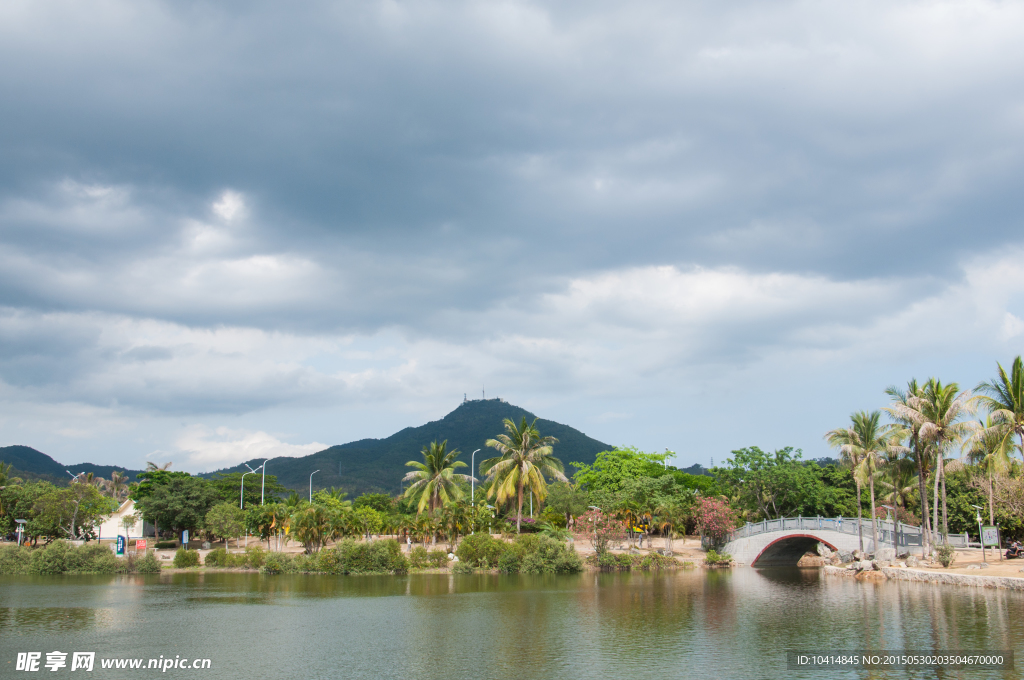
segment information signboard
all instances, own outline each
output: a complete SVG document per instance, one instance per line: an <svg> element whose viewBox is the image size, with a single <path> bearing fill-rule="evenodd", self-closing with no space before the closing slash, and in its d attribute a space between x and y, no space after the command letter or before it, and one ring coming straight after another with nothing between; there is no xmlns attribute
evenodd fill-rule
<svg viewBox="0 0 1024 680"><path fill-rule="evenodd" d="M994 526L982 526L982 544L986 547L999 547L999 535L998 528Z"/></svg>
<svg viewBox="0 0 1024 680"><path fill-rule="evenodd" d="M136 542L136 550L145 550L147 547L147 541L144 539L138 539Z"/></svg>
<svg viewBox="0 0 1024 680"><path fill-rule="evenodd" d="M116 554L119 556L123 556L125 553L126 539L124 536L118 535L117 537Z"/></svg>
<svg viewBox="0 0 1024 680"><path fill-rule="evenodd" d="M181 540L182 544L188 544L189 542L189 532L187 529L182 531L182 538Z"/></svg>

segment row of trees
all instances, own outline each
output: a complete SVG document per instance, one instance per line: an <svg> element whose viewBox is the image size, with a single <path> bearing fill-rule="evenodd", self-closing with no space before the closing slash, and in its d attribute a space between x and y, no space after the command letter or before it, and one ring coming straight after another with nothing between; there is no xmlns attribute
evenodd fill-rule
<svg viewBox="0 0 1024 680"><path fill-rule="evenodd" d="M950 528L950 477L955 476L975 490L986 490L989 521L994 524L1001 509L1012 533L1018 528L1020 511L1024 506L1024 485L1020 473L1020 462L1013 457L1024 448L1024 364L1019 356L1013 360L1009 373L998 363L996 379L980 383L973 391L961 390L958 384L931 378L922 384L912 379L905 389L891 387L886 390L891 404L877 411L853 413L849 426L828 431L824 438L839 451L842 462L852 471L857 491L866 486L869 495L874 543L878 544L876 484L889 491L884 499L908 512L919 510L926 550L947 541ZM972 419L981 410L984 418ZM881 421L884 413L891 422Z"/></svg>

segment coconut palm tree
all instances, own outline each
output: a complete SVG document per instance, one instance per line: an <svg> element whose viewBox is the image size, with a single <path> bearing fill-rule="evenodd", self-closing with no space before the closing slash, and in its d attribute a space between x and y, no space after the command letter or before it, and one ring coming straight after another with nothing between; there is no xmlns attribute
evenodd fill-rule
<svg viewBox="0 0 1024 680"><path fill-rule="evenodd" d="M562 462L553 455L553 446L559 441L551 436L541 437L536 427L536 419L530 425L524 416L519 426L509 418L503 419L506 433L485 442L486 446L495 449L500 455L481 462L480 471L488 475L488 480L494 482L488 492L488 497L494 494L500 504L514 497L517 503L517 532L521 531L523 492L525 486L542 502L546 496L547 486L544 476L548 475L559 481L567 481Z"/></svg>
<svg viewBox="0 0 1024 680"><path fill-rule="evenodd" d="M458 450L447 451L447 439L439 444L435 441L421 451L425 462L409 461L405 464L416 469L406 474L402 481L414 482L405 491L404 496L408 498L418 497L417 514L421 513L426 509L432 511L453 500L460 500L464 495L460 486L460 482L468 482L473 479L470 475L454 473L456 469L468 466L463 462L455 459L461 454Z"/></svg>
<svg viewBox="0 0 1024 680"><path fill-rule="evenodd" d="M851 427L831 430L824 436L830 445L838 449L845 464L853 468L858 497L858 528L861 520L860 490L865 483L869 486L871 507L873 542L874 549L878 550L879 542L875 503L874 482L885 461L885 455L895 448L904 434L903 428L893 425L882 425L880 421L881 415L880 411L867 412L861 411L851 415ZM863 552L863 538L861 534L860 539L860 548Z"/></svg>
<svg viewBox="0 0 1024 680"><path fill-rule="evenodd" d="M969 391L961 392L957 383L944 384L935 378L930 378L921 388L916 396L908 398L906 406L895 404L891 408L899 413L901 417L912 421L917 425L920 439L927 444L935 461L934 488L932 514L933 527L939 527L938 512L940 489L942 504L942 531L944 542L948 542L948 518L945 486L944 463L947 452L964 441L978 429L976 422L960 420L964 416L974 412L974 402Z"/></svg>
<svg viewBox="0 0 1024 680"><path fill-rule="evenodd" d="M128 487L128 477L124 472L112 471L107 487L113 498L120 500L127 495Z"/></svg>
<svg viewBox="0 0 1024 680"><path fill-rule="evenodd" d="M994 422L991 413L984 422L980 422L977 430L967 442L965 455L969 463L980 466L988 479L990 524L994 524L994 479L996 475L1004 473L1012 466L1011 455L1018 447L1012 439L1005 436L1006 429L1003 422Z"/></svg>
<svg viewBox="0 0 1024 680"><path fill-rule="evenodd" d="M1013 360L1009 377L1001 365L997 363L998 377L993 381L980 383L974 390L979 393L975 398L990 414L992 424L987 428L1000 435L1004 439L1011 440L1016 435L1020 443L1014 447L1024 451L1024 363L1019 355ZM1004 444L1000 444L1006 452L1011 450Z"/></svg>
<svg viewBox="0 0 1024 680"><path fill-rule="evenodd" d="M172 461L159 466L151 461L147 463L146 471L165 471L169 470L172 465Z"/></svg>
<svg viewBox="0 0 1024 680"><path fill-rule="evenodd" d="M892 405L882 409L898 424L903 427L906 434L907 447L912 455L917 468L917 484L920 498L924 554L929 554L932 543L932 528L929 518L929 507L926 482L931 466L931 458L927 444L920 436L920 425L917 419L910 416L909 412L913 410L910 404L910 400L921 395L921 389L916 380L916 378L909 381L906 391L891 385L886 391L892 401Z"/></svg>

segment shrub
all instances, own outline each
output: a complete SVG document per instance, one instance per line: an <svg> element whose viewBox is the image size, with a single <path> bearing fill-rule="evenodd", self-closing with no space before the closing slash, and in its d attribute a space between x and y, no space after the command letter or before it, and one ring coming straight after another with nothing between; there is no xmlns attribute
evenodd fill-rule
<svg viewBox="0 0 1024 680"><path fill-rule="evenodd" d="M478 533L465 537L455 552L461 562L471 566L488 568L497 564L502 554L506 549L508 544L501 540L497 539L486 533Z"/></svg>
<svg viewBox="0 0 1024 680"><path fill-rule="evenodd" d="M503 552L500 557L497 565L500 572L506 574L514 574L519 573L524 556L524 551L521 546L511 545L508 549Z"/></svg>
<svg viewBox="0 0 1024 680"><path fill-rule="evenodd" d="M198 550L189 550L181 548L176 551L173 563L174 568L190 568L200 566L200 558Z"/></svg>
<svg viewBox="0 0 1024 680"><path fill-rule="evenodd" d="M135 559L134 566L134 570L138 573L159 573L162 568L160 562L153 553L147 551L143 557Z"/></svg>
<svg viewBox="0 0 1024 680"><path fill-rule="evenodd" d="M735 528L735 520L733 512L725 501L713 497L701 496L696 499L695 518L695 523L702 537L702 542L707 541L714 545L720 545L729 533Z"/></svg>
<svg viewBox="0 0 1024 680"><path fill-rule="evenodd" d="M633 564L633 556L626 554L614 554L608 551L597 555L597 565L604 571L631 571Z"/></svg>
<svg viewBox="0 0 1024 680"><path fill-rule="evenodd" d="M72 547L69 543L63 540L56 540L44 547L33 552L29 572L36 574L61 574L67 572L67 556Z"/></svg>
<svg viewBox="0 0 1024 680"><path fill-rule="evenodd" d="M245 551L244 562L237 566L247 566L254 569L258 569L263 566L266 558L266 552L261 545L249 546Z"/></svg>
<svg viewBox="0 0 1024 680"><path fill-rule="evenodd" d="M470 574L475 573L475 568L469 562L465 562L461 561L456 562L451 571L455 574Z"/></svg>
<svg viewBox="0 0 1024 680"><path fill-rule="evenodd" d="M225 548L218 548L208 552L203 563L209 567L225 567L229 566L229 557Z"/></svg>
<svg viewBox="0 0 1024 680"><path fill-rule="evenodd" d="M520 566L521 573L536 574L562 574L579 573L582 569L583 563L575 549L554 539L542 535L530 551L526 552Z"/></svg>
<svg viewBox="0 0 1024 680"><path fill-rule="evenodd" d="M433 550L428 553L428 562L431 567L438 568L443 568L447 567L449 562L448 553L443 550L437 549L438 550Z"/></svg>
<svg viewBox="0 0 1024 680"><path fill-rule="evenodd" d="M709 566L727 565L731 563L732 559L731 555L723 553L721 554L717 553L714 549L710 549L707 553L704 559L704 563Z"/></svg>
<svg viewBox="0 0 1024 680"><path fill-rule="evenodd" d="M289 555L284 553L273 552L268 554L260 570L261 573L272 574L288 573L296 570L295 560Z"/></svg>
<svg viewBox="0 0 1024 680"><path fill-rule="evenodd" d="M426 548L420 545L412 548L409 555L410 566L417 569L426 568L428 565L428 552Z"/></svg>
<svg viewBox="0 0 1024 680"><path fill-rule="evenodd" d="M335 549L337 562L332 573L354 574L365 573L386 573L403 574L408 572L409 562L403 554L397 540L381 540L359 543L348 539L339 543ZM326 564L323 557L319 559L321 566Z"/></svg>
<svg viewBox="0 0 1024 680"><path fill-rule="evenodd" d="M955 550L952 546L945 544L937 547L936 552L938 561L946 568L949 568L955 560L956 556Z"/></svg>
<svg viewBox="0 0 1024 680"><path fill-rule="evenodd" d="M177 542L172 540L173 541L156 541L154 545L155 549L173 549L177 547Z"/></svg>
<svg viewBox="0 0 1024 680"><path fill-rule="evenodd" d="M122 561L114 555L113 551L107 546L97 543L90 543L77 548L72 547L66 554L66 571L78 573L116 573L122 569Z"/></svg>
<svg viewBox="0 0 1024 680"><path fill-rule="evenodd" d="M24 546L11 545L0 547L0 575L9 575L26 573L32 560L31 550Z"/></svg>

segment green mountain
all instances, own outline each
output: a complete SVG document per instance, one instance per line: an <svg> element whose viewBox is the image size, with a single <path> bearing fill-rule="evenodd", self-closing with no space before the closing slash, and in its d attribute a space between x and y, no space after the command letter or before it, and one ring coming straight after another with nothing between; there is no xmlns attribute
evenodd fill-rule
<svg viewBox="0 0 1024 680"><path fill-rule="evenodd" d="M408 460L422 460L420 450L431 442L447 440L449 449L459 449L463 455L459 458L469 465L473 450L482 449L475 457L475 464L494 455L494 450L484 447L484 441L504 432L503 419L510 418L517 422L524 417L531 423L536 416L526 410L499 399L466 401L442 419L417 427L410 427L384 439L366 439L331 447L323 451L300 458L284 457L271 459L267 464L266 472L277 476L278 482L291 489L308 489L310 473L320 470L313 478L313 489L335 486L343 488L352 495L369 491L400 492L402 476L411 469L404 465ZM555 455L567 466L567 474L571 474L570 462L593 463L598 452L611 449L610 445L595 440L573 428L553 421L537 419L537 428L543 436L556 436ZM243 472L247 470L244 464L216 472ZM255 468L264 460L249 460L248 464Z"/></svg>
<svg viewBox="0 0 1024 680"><path fill-rule="evenodd" d="M29 480L42 479L58 484L66 484L71 480L68 471L74 474L93 472L95 476L109 479L112 472L117 471L126 473L131 481L142 470L127 470L123 467L82 463L71 465L63 465L49 456L30 447L19 445L0 447L0 460L13 466L12 474Z"/></svg>

